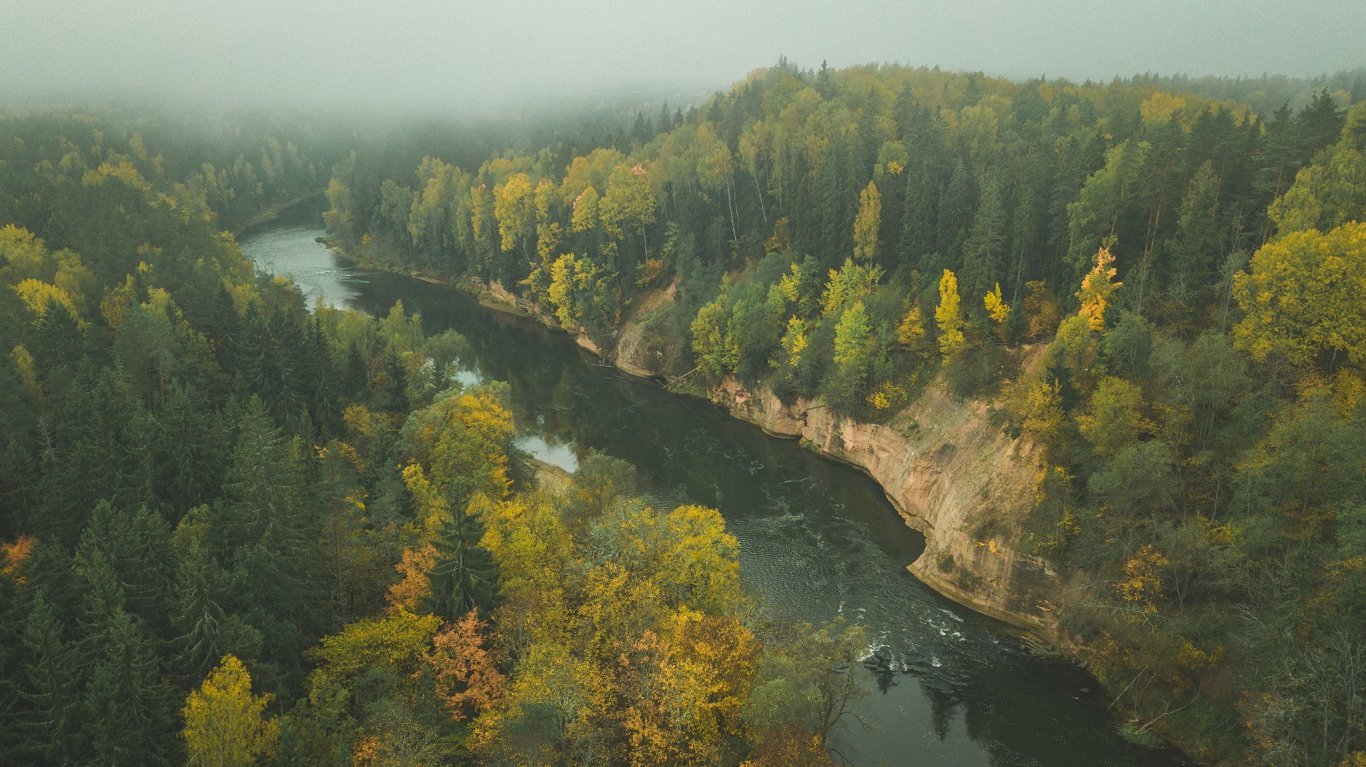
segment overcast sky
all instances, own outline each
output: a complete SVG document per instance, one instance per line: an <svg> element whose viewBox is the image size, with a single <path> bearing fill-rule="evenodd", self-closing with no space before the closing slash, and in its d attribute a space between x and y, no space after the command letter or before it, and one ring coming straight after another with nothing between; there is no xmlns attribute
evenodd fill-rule
<svg viewBox="0 0 1366 767"><path fill-rule="evenodd" d="M644 85L719 89L784 55L803 67L889 61L1021 78L1035 76L1101 79L1144 72L1233 75L1313 75L1366 65L1366 0L987 0L487 0L0 0L0 93L126 95L418 105L430 109L506 103L549 95L576 96Z"/></svg>

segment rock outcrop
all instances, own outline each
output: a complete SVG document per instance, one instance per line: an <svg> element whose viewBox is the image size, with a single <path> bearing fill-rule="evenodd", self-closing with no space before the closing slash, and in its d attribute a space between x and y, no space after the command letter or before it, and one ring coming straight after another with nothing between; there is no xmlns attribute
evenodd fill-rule
<svg viewBox="0 0 1366 767"><path fill-rule="evenodd" d="M664 364L665 358L663 351L652 346L647 336L647 323L642 321L648 314L673 302L678 286L674 283L662 289L648 291L637 301L627 321L623 324L616 343L613 356L616 366L629 374L641 377L657 377L665 374Z"/></svg>
<svg viewBox="0 0 1366 767"><path fill-rule="evenodd" d="M800 439L818 452L863 469L878 482L908 525L925 533L926 550L908 569L924 582L952 599L1012 625L1051 644L1058 640L1057 623L1049 598L1061 588L1057 577L1041 559L1017 550L1020 530L1032 504L1033 481L1039 469L1039 453L1024 439L1011 439L988 419L988 405L982 401L955 401L939 383L930 387L887 425L863 423L836 415L821 403L801 399L786 404L768 390L751 391L732 378L712 391L712 399L737 417L755 424L772 435Z"/></svg>

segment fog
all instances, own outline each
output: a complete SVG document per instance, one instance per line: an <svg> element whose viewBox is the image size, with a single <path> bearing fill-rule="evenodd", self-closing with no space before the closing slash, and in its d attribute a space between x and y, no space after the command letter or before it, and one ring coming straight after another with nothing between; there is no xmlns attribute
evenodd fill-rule
<svg viewBox="0 0 1366 767"><path fill-rule="evenodd" d="M1041 76L1102 80L1139 73L1241 75L1313 75L1366 65L1366 2L1359 0L1200 0L980 2L957 0L490 0L105 0L0 0L0 96L38 98L134 97L205 103L322 104L437 110L469 110L644 91L664 96L717 90L784 55L803 67L889 61L1021 78Z"/></svg>

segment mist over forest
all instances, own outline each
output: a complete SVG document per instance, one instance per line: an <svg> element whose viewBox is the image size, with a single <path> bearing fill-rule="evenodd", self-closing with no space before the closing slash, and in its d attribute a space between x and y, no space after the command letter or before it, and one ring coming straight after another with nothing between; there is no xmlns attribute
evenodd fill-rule
<svg viewBox="0 0 1366 767"><path fill-rule="evenodd" d="M719 0L652 4L611 0L589 4L522 0L504 3L413 1L382 4L355 2L185 2L154 0L94 4L71 0L8 4L0 37L0 97L53 102L135 97L152 103L330 107L443 114L544 108L547 104L639 98L643 95L689 103L782 56L808 67L888 62L1022 79L1040 77L1103 81L1147 72L1238 77L1270 73L1304 78L1361 65L1360 33L1366 26L1366 5L1352 0L1162 2L1109 4L1056 0L1031 3L868 0L856 3L815 0L730 3Z"/></svg>

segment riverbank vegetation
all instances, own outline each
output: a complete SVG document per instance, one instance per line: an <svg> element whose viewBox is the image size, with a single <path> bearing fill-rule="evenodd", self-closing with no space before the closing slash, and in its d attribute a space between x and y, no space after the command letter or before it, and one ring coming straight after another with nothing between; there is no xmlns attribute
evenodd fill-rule
<svg viewBox="0 0 1366 767"><path fill-rule="evenodd" d="M1105 84L1006 80L897 67L803 70L784 61L687 110L638 116L633 129L592 147L561 141L464 165L435 153L406 166L378 151L358 151L339 163L327 190L329 236L354 255L393 268L503 285L609 351L627 323L637 328L660 374L765 385L784 398L816 397L857 420L888 419L938 374L962 397L991 396L1000 427L1034 445L1042 459L1027 536L1011 545L1049 558L1063 576L1061 625L1140 739L1160 733L1209 761L1278 765L1350 764L1366 750L1364 549L1366 392L1366 223L1366 109L1360 72L1312 83L1283 80L1199 81L1142 78ZM1045 344L1040 365L1018 370L1019 350ZM639 317L633 307L662 292L674 297Z"/></svg>
<svg viewBox="0 0 1366 767"><path fill-rule="evenodd" d="M659 510L638 498L630 465L590 456L571 481L540 486L534 468L512 449L513 418L503 384L461 387L452 378L464 341L452 332L428 335L400 303L381 319L305 303L289 282L256 273L221 226L247 221L319 183L317 149L244 129L207 151L193 135L154 133L116 118L45 114L0 118L0 572L0 752L5 762L43 764L420 764L825 765L858 688L851 672L868 640L853 627L770 624L739 589L737 545L715 510L691 505Z"/></svg>

